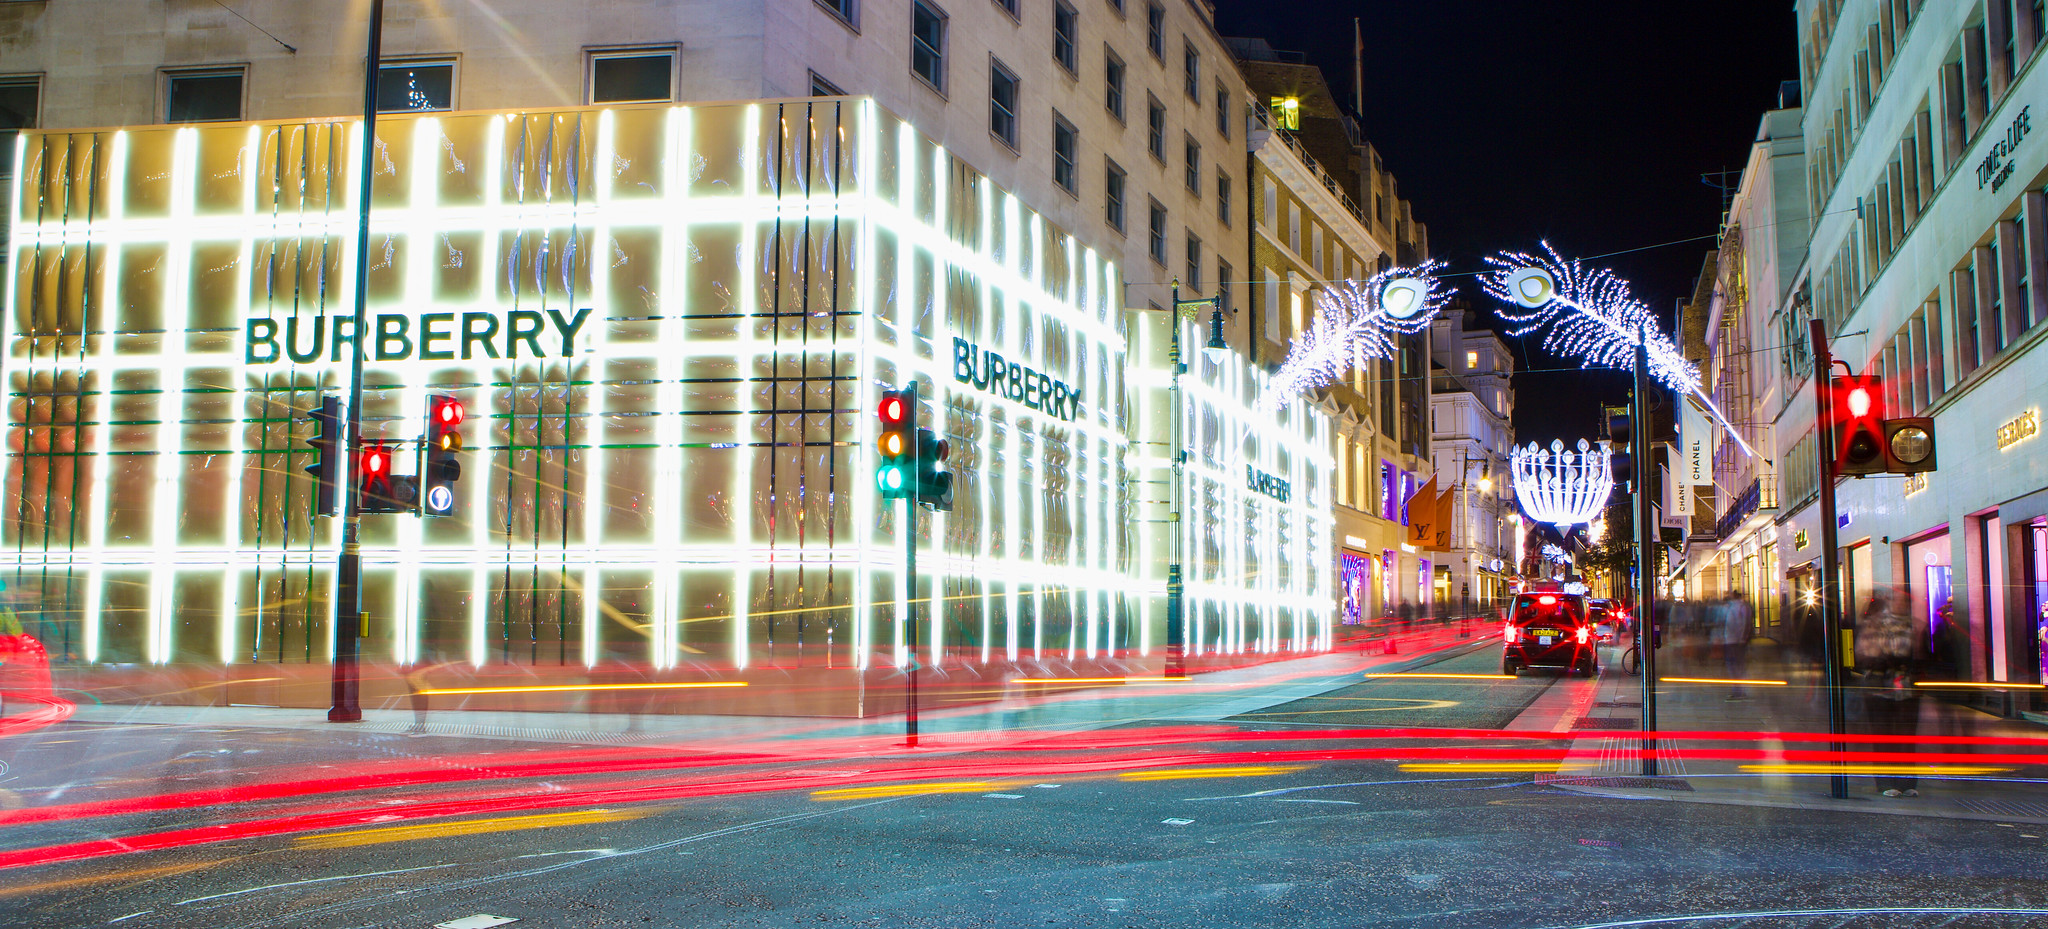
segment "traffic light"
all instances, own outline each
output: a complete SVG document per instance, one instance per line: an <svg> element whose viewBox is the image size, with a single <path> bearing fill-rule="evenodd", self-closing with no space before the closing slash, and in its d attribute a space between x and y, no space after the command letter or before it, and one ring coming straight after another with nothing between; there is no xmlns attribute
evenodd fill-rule
<svg viewBox="0 0 2048 929"><path fill-rule="evenodd" d="M916 430L917 446L915 500L936 510L951 511L953 475L945 466L951 448L947 441L939 438L928 428L920 428Z"/></svg>
<svg viewBox="0 0 2048 929"><path fill-rule="evenodd" d="M1836 475L1860 475L1885 472L1887 468L1885 432L1883 426L1885 409L1880 380L1874 375L1846 375L1832 378L1833 455Z"/></svg>
<svg viewBox="0 0 2048 929"><path fill-rule="evenodd" d="M878 488L884 498L900 498L914 493L915 476L911 472L916 432L917 398L915 386L897 390L884 391L878 407L880 426L877 442L879 456L876 477Z"/></svg>
<svg viewBox="0 0 2048 929"><path fill-rule="evenodd" d="M1609 460L1614 486L1619 489L1628 486L1635 476L1631 448L1633 437L1633 422L1631 416L1624 414L1615 414L1608 417Z"/></svg>
<svg viewBox="0 0 2048 929"><path fill-rule="evenodd" d="M1934 424L1932 418L1911 417L1884 420L1882 424L1886 470L1891 473L1906 474L1936 471Z"/></svg>
<svg viewBox="0 0 2048 929"><path fill-rule="evenodd" d="M360 495L359 513L394 513L412 511L417 495L417 481L414 477L393 475L393 456L389 448L381 443L366 443L358 460L358 476Z"/></svg>
<svg viewBox="0 0 2048 929"><path fill-rule="evenodd" d="M425 462L419 481L421 511L424 516L453 516L456 500L454 485L460 476L461 466L457 456L464 448L460 427L465 418L465 407L456 397L432 394L427 401Z"/></svg>
<svg viewBox="0 0 2048 929"><path fill-rule="evenodd" d="M342 429L339 397L323 397L319 407L309 413L318 430L307 442L319 454L316 462L304 468L314 478L315 488L312 509L313 515L336 515L336 483L341 471L342 446Z"/></svg>

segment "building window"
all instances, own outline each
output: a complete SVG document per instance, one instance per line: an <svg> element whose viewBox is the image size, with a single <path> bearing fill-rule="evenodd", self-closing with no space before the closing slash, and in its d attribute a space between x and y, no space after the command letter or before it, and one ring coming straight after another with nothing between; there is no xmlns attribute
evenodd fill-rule
<svg viewBox="0 0 2048 929"><path fill-rule="evenodd" d="M1053 118L1054 181L1072 195L1077 190L1076 152L1077 144L1077 130L1055 111Z"/></svg>
<svg viewBox="0 0 2048 929"><path fill-rule="evenodd" d="M11 177L17 130L35 128L39 106L39 80L34 78L0 78L0 178ZM0 222L6 219L7 213L0 210Z"/></svg>
<svg viewBox="0 0 2048 929"><path fill-rule="evenodd" d="M1184 287L1190 291L1198 293L1201 288L1200 270L1201 266L1201 240L1190 231L1186 236L1186 262Z"/></svg>
<svg viewBox="0 0 2048 929"><path fill-rule="evenodd" d="M1166 237L1167 215L1166 208L1154 199L1150 204L1149 229L1149 249L1152 260L1163 268L1167 263L1167 241Z"/></svg>
<svg viewBox="0 0 2048 929"><path fill-rule="evenodd" d="M18 131L36 127L39 109L40 83L38 78L0 78L0 246L8 244L13 210L12 178ZM0 248L0 278L4 278L11 258L6 249Z"/></svg>
<svg viewBox="0 0 2048 929"><path fill-rule="evenodd" d="M1148 150L1155 159L1164 162L1164 136L1166 115L1164 106L1156 99L1148 96Z"/></svg>
<svg viewBox="0 0 2048 929"><path fill-rule="evenodd" d="M1125 193L1127 174L1113 161L1108 161L1106 167L1105 185L1106 201L1105 221L1121 234L1126 228Z"/></svg>
<svg viewBox="0 0 2048 929"><path fill-rule="evenodd" d="M944 93L944 52L947 18L922 0L913 0L912 19L912 71L935 90Z"/></svg>
<svg viewBox="0 0 2048 929"><path fill-rule="evenodd" d="M1220 221L1227 227L1231 225L1232 219L1231 215L1232 183L1231 178L1226 174L1219 171L1216 182L1216 190L1217 214Z"/></svg>
<svg viewBox="0 0 2048 929"><path fill-rule="evenodd" d="M1277 187L1271 178L1262 178L1262 193L1263 209L1260 219L1262 224L1270 229L1275 228L1278 209Z"/></svg>
<svg viewBox="0 0 2048 929"><path fill-rule="evenodd" d="M1216 295L1221 309L1227 313L1233 310L1231 295L1231 287L1233 283L1233 269L1228 263L1219 259L1218 265L1217 291Z"/></svg>
<svg viewBox="0 0 2048 929"><path fill-rule="evenodd" d="M1199 144L1190 137L1184 139L1185 162L1184 167L1184 182L1187 190L1197 198L1201 195L1199 179L1200 153Z"/></svg>
<svg viewBox="0 0 2048 929"><path fill-rule="evenodd" d="M1124 122L1124 100L1125 65L1115 53L1105 49L1105 102L1107 110L1120 122Z"/></svg>
<svg viewBox="0 0 2048 929"><path fill-rule="evenodd" d="M1470 370L1474 370L1478 368L1479 362L1478 353L1475 351L1467 351L1466 356L1466 367Z"/></svg>
<svg viewBox="0 0 2048 929"><path fill-rule="evenodd" d="M674 72L675 54L671 51L593 54L590 79L590 102L594 104L640 102L666 102L674 99Z"/></svg>
<svg viewBox="0 0 2048 929"><path fill-rule="evenodd" d="M1017 131L1018 79L999 62L992 60L990 68L990 94L989 131L1014 149L1017 144Z"/></svg>
<svg viewBox="0 0 2048 929"><path fill-rule="evenodd" d="M1189 100L1198 100L1198 89L1200 65L1200 58L1199 54L1191 42L1184 38L1184 92Z"/></svg>
<svg viewBox="0 0 2048 929"><path fill-rule="evenodd" d="M817 0L818 4L849 25L857 25L856 12L857 14L856 0Z"/></svg>
<svg viewBox="0 0 2048 929"><path fill-rule="evenodd" d="M166 121L171 123L241 120L244 73L239 69L171 72L166 75ZM384 98L380 80L379 100Z"/></svg>
<svg viewBox="0 0 2048 929"><path fill-rule="evenodd" d="M1077 28L1077 11L1062 0L1056 3L1054 10L1054 52L1056 61L1066 70L1071 73L1077 70L1076 40Z"/></svg>
<svg viewBox="0 0 2048 929"><path fill-rule="evenodd" d="M420 112L445 111L453 108L453 86L456 64L447 61L383 63L380 68L377 84L377 106L379 112Z"/></svg>
<svg viewBox="0 0 2048 929"><path fill-rule="evenodd" d="M1014 18L1021 18L1017 0L993 0L994 3L1008 13Z"/></svg>
<svg viewBox="0 0 2048 929"><path fill-rule="evenodd" d="M1155 3L1147 6L1147 48L1156 59L1163 59L1164 39L1163 41L1165 13L1164 7Z"/></svg>
<svg viewBox="0 0 2048 929"><path fill-rule="evenodd" d="M1232 108L1230 104L1230 96L1228 91L1219 81L1215 91L1215 120L1217 133L1226 140L1231 138L1232 134L1230 125Z"/></svg>
<svg viewBox="0 0 2048 929"><path fill-rule="evenodd" d="M816 97L847 96L846 92L835 84L813 71L810 74L810 95Z"/></svg>

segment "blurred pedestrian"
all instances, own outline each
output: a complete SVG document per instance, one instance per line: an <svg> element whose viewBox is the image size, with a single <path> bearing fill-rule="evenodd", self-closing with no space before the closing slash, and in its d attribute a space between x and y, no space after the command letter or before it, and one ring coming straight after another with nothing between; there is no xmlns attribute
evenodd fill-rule
<svg viewBox="0 0 2048 929"><path fill-rule="evenodd" d="M1876 735L1910 737L1898 742L1872 742L1872 750L1911 753L1915 748L1910 738L1917 735L1920 713L1920 699L1913 676L1924 656L1909 610L1900 609L1891 596L1879 594L1857 621L1853 649L1854 661L1867 731ZM1876 787L1886 797L1917 797L1917 778L1909 773L1875 775Z"/></svg>
<svg viewBox="0 0 2048 929"><path fill-rule="evenodd" d="M1748 648L1754 631L1753 619L1754 615L1747 600L1737 590L1731 590L1723 600L1720 613L1723 666L1726 678L1739 682L1745 678ZM1731 684L1728 700L1748 699L1747 689L1740 683Z"/></svg>

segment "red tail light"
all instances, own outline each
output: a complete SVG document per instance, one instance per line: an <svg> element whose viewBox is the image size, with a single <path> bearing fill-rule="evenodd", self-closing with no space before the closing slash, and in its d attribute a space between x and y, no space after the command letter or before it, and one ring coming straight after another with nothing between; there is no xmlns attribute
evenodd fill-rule
<svg viewBox="0 0 2048 929"><path fill-rule="evenodd" d="M1518 627L1512 622L1504 623L1503 636L1505 641L1509 643L1517 642L1518 638Z"/></svg>
<svg viewBox="0 0 2048 929"><path fill-rule="evenodd" d="M1588 644L1591 630L1586 626L1579 626L1576 632L1577 641L1581 645Z"/></svg>
<svg viewBox="0 0 2048 929"><path fill-rule="evenodd" d="M1539 604L1548 606L1557 604L1557 598L1552 595L1543 595L1538 598Z"/></svg>

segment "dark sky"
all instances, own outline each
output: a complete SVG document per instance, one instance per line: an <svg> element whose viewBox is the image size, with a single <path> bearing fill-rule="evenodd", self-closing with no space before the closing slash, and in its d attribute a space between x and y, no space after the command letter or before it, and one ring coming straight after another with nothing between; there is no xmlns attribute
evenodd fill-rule
<svg viewBox="0 0 2048 929"><path fill-rule="evenodd" d="M1764 111L1777 105L1779 83L1798 77L1791 0L1723 0L1711 3L1598 0L1462 2L1458 0L1217 0L1217 26L1224 35L1259 36L1322 67L1340 99L1351 100L1353 16L1364 18L1364 128L1428 231L1433 253L1456 272L1477 270L1482 256L1504 249L1532 250L1546 237L1565 258L1594 256L1713 234L1718 228L1723 195L1701 182L1702 173L1741 169ZM1619 403L1626 389L1626 374L1553 370L1577 365L1546 356L1532 335L1521 348L1530 373L1517 378L1519 441L1592 436L1597 398ZM1673 302L1689 296L1710 239L1588 261L1614 269L1669 324ZM1451 279L1480 307L1493 307L1470 277Z"/></svg>

